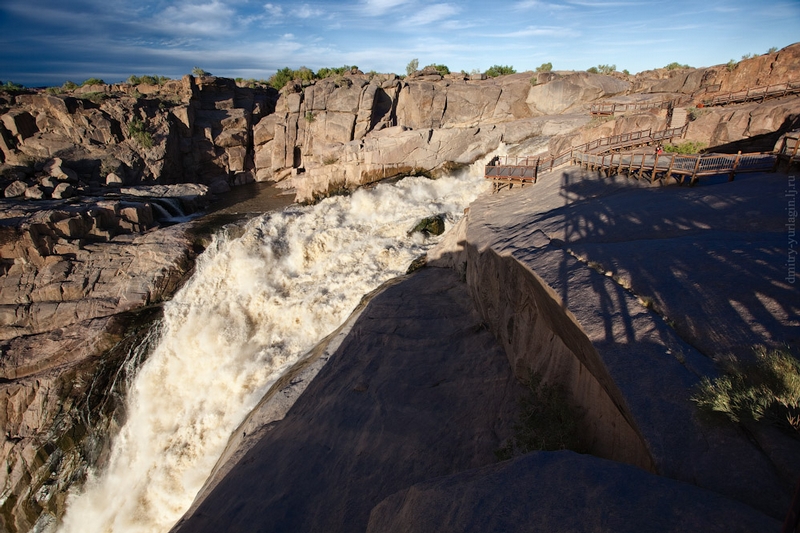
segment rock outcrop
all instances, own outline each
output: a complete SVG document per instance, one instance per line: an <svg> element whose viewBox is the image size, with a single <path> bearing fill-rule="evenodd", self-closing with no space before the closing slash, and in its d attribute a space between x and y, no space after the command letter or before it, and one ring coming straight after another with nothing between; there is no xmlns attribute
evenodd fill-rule
<svg viewBox="0 0 800 533"><path fill-rule="evenodd" d="M194 212L207 203L206 186L187 184L119 188L113 197L29 201L5 199L0 220L0 422L3 428L0 444L4 468L0 474L0 521L5 531L28 531L60 516L63 511L67 489L103 457L119 423L124 419L123 403L127 385L145 354L148 332L159 311L157 304L172 295L191 269L196 251L185 226L158 227L174 215ZM47 174L57 174L56 167L69 179L70 174L60 161L53 161Z"/></svg>
<svg viewBox="0 0 800 533"><path fill-rule="evenodd" d="M595 138L648 128L663 129L671 123L666 108L593 119L587 111L597 101L669 101L690 111L686 139L701 141L720 150L770 149L784 131L798 127L798 98L712 109L690 109L715 93L793 80L800 58L800 44L737 63L700 69L657 70L632 76L561 72L516 74L488 80L424 70L402 79L394 75L365 75L358 71L304 85L295 81L279 92L264 86L246 87L224 78L188 76L159 85L92 85L67 93L0 94L0 183L3 217L0 221L0 407L5 431L1 439L7 473L0 477L0 520L8 531L26 531L61 513L65 488L80 479L87 466L102 460L108 437L122 416L118 374L123 366L122 348L146 341L142 323L149 323L157 312L136 312L170 296L192 266L193 242L181 226L165 228L180 214L200 210L212 194L252 181L280 181L304 202L383 179L413 174L436 176L471 163L501 147L517 155L556 154ZM542 350L577 356L554 373L575 371L582 375L573 382L596 420L585 427L596 453L685 481L693 475L656 445L640 423L650 415L631 406L615 374L590 361L595 340L582 338L569 320L546 324L520 310L518 322L491 325L502 340L504 333L521 347L520 329L546 333ZM475 251L439 258L467 272L461 257L473 253L471 276L478 276ZM707 468L696 477L713 491L723 484ZM485 259L482 266L502 270L515 285L521 273ZM782 501L770 486L752 485L764 497ZM532 365L524 356L511 356L515 372ZM520 294L506 294L491 306L501 308ZM725 493L750 504L748 491ZM774 509L754 499L752 504L774 515ZM541 277L541 299L551 298ZM575 340L564 343L563 332L575 332Z"/></svg>

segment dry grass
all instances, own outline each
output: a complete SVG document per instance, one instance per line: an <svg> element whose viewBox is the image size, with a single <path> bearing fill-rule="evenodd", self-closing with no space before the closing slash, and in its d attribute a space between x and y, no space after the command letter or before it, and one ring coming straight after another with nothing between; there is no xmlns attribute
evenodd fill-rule
<svg viewBox="0 0 800 533"><path fill-rule="evenodd" d="M722 376L712 379L704 378L692 399L704 411L722 413L735 422L743 422L764 420L786 427L790 427L797 431L800 427L800 362L786 350L768 350L760 346L756 351L757 359L755 363L746 364L736 361L731 362Z"/></svg>

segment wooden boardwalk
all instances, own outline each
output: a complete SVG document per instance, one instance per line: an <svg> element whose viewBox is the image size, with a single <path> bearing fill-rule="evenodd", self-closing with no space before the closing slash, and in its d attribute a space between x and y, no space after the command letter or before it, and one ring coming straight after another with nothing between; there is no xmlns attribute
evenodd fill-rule
<svg viewBox="0 0 800 533"><path fill-rule="evenodd" d="M770 172L775 170L778 160L778 155L770 153L681 155L668 153L616 153L600 155L581 152L574 155L574 163L588 169L601 171L608 176L614 174L624 174L630 177L647 178L652 182L661 179L666 180L672 178L682 185L687 178L693 186L701 176L722 175L727 174L732 181L736 173L757 172Z"/></svg>
<svg viewBox="0 0 800 533"><path fill-rule="evenodd" d="M593 104L590 109L590 113L593 115L607 116L625 112L640 111L654 109L668 109L674 103L671 99L667 101L651 102L625 103L615 103Z"/></svg>
<svg viewBox="0 0 800 533"><path fill-rule="evenodd" d="M800 81L792 81L773 85L754 87L739 91L729 92L703 101L703 106L714 106L751 101L763 101L769 98L776 98L800 93Z"/></svg>
<svg viewBox="0 0 800 533"><path fill-rule="evenodd" d="M555 156L544 155L530 157L498 156L490 164L485 167L485 178L495 180L497 189L506 186L512 187L516 183L523 186L537 181L540 173L551 171L556 168L568 164L572 164L577 153L599 155L617 151L625 150L667 141L685 135L686 125L678 128L672 128L654 132L650 129L633 132L595 140L573 148Z"/></svg>

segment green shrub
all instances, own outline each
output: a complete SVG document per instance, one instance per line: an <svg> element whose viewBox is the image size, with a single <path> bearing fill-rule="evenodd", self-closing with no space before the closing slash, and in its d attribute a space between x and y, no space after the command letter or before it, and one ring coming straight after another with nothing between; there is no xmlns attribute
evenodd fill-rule
<svg viewBox="0 0 800 533"><path fill-rule="evenodd" d="M567 449L581 452L578 428L578 415L568 402L563 388L557 385L542 385L540 375L531 373L528 394L520 399L520 420L514 426L514 434L505 446L495 452L498 459L503 460L537 450L553 451Z"/></svg>
<svg viewBox="0 0 800 533"><path fill-rule="evenodd" d="M432 64L424 68L432 67L438 71L442 76L444 76L450 73L450 70L446 65Z"/></svg>
<svg viewBox="0 0 800 533"><path fill-rule="evenodd" d="M591 67L586 70L589 73L598 74L599 72L598 68L596 67Z"/></svg>
<svg viewBox="0 0 800 533"><path fill-rule="evenodd" d="M337 76L341 76L350 71L351 67L347 65L340 67L324 67L318 70L316 74L316 79L323 79Z"/></svg>
<svg viewBox="0 0 800 533"><path fill-rule="evenodd" d="M81 84L81 87L85 86L96 85L104 85L105 83L102 79L96 78L90 78L86 80Z"/></svg>
<svg viewBox="0 0 800 533"><path fill-rule="evenodd" d="M268 81L271 86L276 89L279 90L286 86L293 78L293 71L288 67L284 67L276 72Z"/></svg>
<svg viewBox="0 0 800 533"><path fill-rule="evenodd" d="M668 70L683 69L693 68L688 65L689 64L681 64L677 62L672 62L665 66L664 68Z"/></svg>
<svg viewBox="0 0 800 533"><path fill-rule="evenodd" d="M492 65L484 74L488 77L495 77L512 74L516 73L516 70L511 66Z"/></svg>
<svg viewBox="0 0 800 533"><path fill-rule="evenodd" d="M674 144L668 144L663 147L664 151L670 153L683 154L681 155L697 154L701 152L706 146L705 142L688 141L676 145Z"/></svg>
<svg viewBox="0 0 800 533"><path fill-rule="evenodd" d="M140 85L138 84L156 85L161 86L166 82L170 80L170 78L163 76L154 76L146 75L140 76L132 75L125 81L130 85Z"/></svg>
<svg viewBox="0 0 800 533"><path fill-rule="evenodd" d="M709 109L703 108L692 107L687 109L687 115L690 121L697 120L701 116L709 113Z"/></svg>
<svg viewBox="0 0 800 533"><path fill-rule="evenodd" d="M300 68L292 72L292 79L298 79L304 82L308 82L309 83L314 80L315 76L314 72L310 69L302 65Z"/></svg>
<svg viewBox="0 0 800 533"><path fill-rule="evenodd" d="M613 73L616 69L616 65L612 64L613 65L602 64L597 66L597 68L600 74L604 74L607 75Z"/></svg>
<svg viewBox="0 0 800 533"><path fill-rule="evenodd" d="M146 123L138 117L133 117L128 123L128 131L129 137L137 141L143 148L151 148L153 145L153 138L146 128Z"/></svg>
<svg viewBox="0 0 800 533"><path fill-rule="evenodd" d="M67 80L62 86L62 90L66 91L70 91L75 89L79 87L77 84L71 81Z"/></svg>
<svg viewBox="0 0 800 533"><path fill-rule="evenodd" d="M756 350L757 361L748 365L737 361L731 362L723 374L715 379L704 378L691 399L704 411L722 413L735 422L746 421L757 421L763 419L800 430L798 423L800 412L800 362L785 350L769 350L759 346Z"/></svg>
<svg viewBox="0 0 800 533"><path fill-rule="evenodd" d="M192 68L191 74L196 77L201 77L212 76L212 74L199 67L196 66Z"/></svg>
<svg viewBox="0 0 800 533"><path fill-rule="evenodd" d="M778 48L773 46L768 49L766 53L769 54L777 52Z"/></svg>
<svg viewBox="0 0 800 533"><path fill-rule="evenodd" d="M630 72L626 69L625 69L621 72L627 76L630 76Z"/></svg>
<svg viewBox="0 0 800 533"><path fill-rule="evenodd" d="M741 59L744 60L745 60L749 59L753 57L753 54L747 53L749 54L746 54L742 55Z"/></svg>
<svg viewBox="0 0 800 533"><path fill-rule="evenodd" d="M316 117L315 116L313 112L309 111L305 113L305 120L309 123L310 123L314 122Z"/></svg>
<svg viewBox="0 0 800 533"><path fill-rule="evenodd" d="M413 59L407 64L406 69L406 75L410 75L417 71L419 67L419 62L417 58Z"/></svg>
<svg viewBox="0 0 800 533"><path fill-rule="evenodd" d="M738 64L735 60L731 59L726 65L727 70L730 72L734 71Z"/></svg>
<svg viewBox="0 0 800 533"><path fill-rule="evenodd" d="M23 91L26 89L22 85L16 84L10 81L4 83L0 82L0 90L10 93L18 93Z"/></svg>
<svg viewBox="0 0 800 533"><path fill-rule="evenodd" d="M542 63L539 67L536 67L535 71L538 72L551 72L553 68L552 62Z"/></svg>

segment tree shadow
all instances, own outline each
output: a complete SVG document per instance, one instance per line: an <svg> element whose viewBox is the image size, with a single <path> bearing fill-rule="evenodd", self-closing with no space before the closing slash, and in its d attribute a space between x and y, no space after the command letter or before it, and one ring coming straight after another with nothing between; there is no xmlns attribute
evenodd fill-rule
<svg viewBox="0 0 800 533"><path fill-rule="evenodd" d="M707 183L703 186L647 188L631 186L620 188L618 180L594 179L595 185L610 186L607 192L598 192L596 186L580 185L585 178L563 172L559 192L563 200L562 207L539 214L539 224L558 219L563 225L563 246L575 257L605 276L592 276L592 286L599 299L599 313L604 317L607 339L611 339L615 321L621 320L627 341L634 341L624 292L631 291L668 321L684 339L709 357L748 356L755 345L797 346L800 339L800 288L787 281L786 199L782 193L786 186L786 176L773 174L752 175L732 183ZM561 296L565 306L569 302L568 258L565 254L562 264ZM614 289L602 278L612 276L618 282Z"/></svg>

